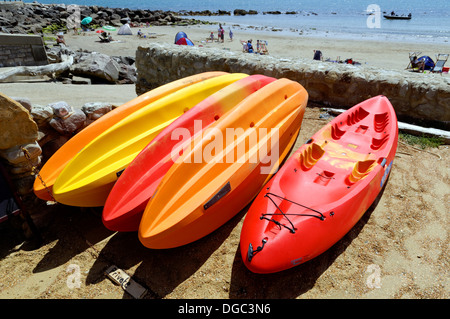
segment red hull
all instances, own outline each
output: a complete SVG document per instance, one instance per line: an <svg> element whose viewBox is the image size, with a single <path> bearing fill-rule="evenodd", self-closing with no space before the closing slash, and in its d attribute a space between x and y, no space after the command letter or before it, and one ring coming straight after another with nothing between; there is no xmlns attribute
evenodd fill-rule
<svg viewBox="0 0 450 319"><path fill-rule="evenodd" d="M397 147L398 127L395 112L388 99L382 96L378 96L358 104L340 115L316 133L308 142L298 149L256 197L244 220L240 241L241 254L245 264L251 271L258 273L272 273L290 268L316 257L326 251L346 234L359 220L375 200L383 187L390 172Z"/></svg>

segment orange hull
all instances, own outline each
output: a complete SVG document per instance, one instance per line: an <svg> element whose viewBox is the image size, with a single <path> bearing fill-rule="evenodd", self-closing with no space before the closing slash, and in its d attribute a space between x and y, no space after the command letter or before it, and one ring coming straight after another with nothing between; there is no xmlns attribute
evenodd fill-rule
<svg viewBox="0 0 450 319"><path fill-rule="evenodd" d="M273 174L289 152L297 137L302 121L308 98L306 90L299 83L284 79L280 79L267 85L244 100L230 112L221 118L193 140L191 147L184 152L172 166L161 182L144 212L138 232L140 240L145 247L160 249L177 247L194 241L207 235L228 221L248 204ZM230 139L229 129L234 129Z"/></svg>
<svg viewBox="0 0 450 319"><path fill-rule="evenodd" d="M36 196L44 200L54 200L52 190L54 183L61 172L71 159L84 147L95 138L111 126L134 112L159 99L171 93L195 83L214 77L226 74L226 72L207 72L188 77L166 84L139 96L115 109L102 117L75 135L60 148L45 164L42 168L39 173L45 183L44 186L40 179L36 179L34 185L34 192Z"/></svg>

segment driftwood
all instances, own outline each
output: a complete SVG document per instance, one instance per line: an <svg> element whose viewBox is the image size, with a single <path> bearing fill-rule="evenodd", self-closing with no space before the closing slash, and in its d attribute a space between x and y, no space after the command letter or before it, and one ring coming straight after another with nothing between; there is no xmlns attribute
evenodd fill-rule
<svg viewBox="0 0 450 319"><path fill-rule="evenodd" d="M9 82L13 80L17 76L40 76L47 75L51 77L54 77L59 74L70 69L70 67L74 62L73 56L61 55L62 62L58 63L50 64L42 66L22 66L14 67L9 70L0 73L0 82Z"/></svg>
<svg viewBox="0 0 450 319"><path fill-rule="evenodd" d="M413 135L417 135L421 136L421 135L437 137L441 138L446 145L450 144L450 132L448 131L432 128L421 127L419 126L401 122L398 122L398 127L400 131L406 132ZM341 109L325 108L324 110L328 113L338 115L346 111L346 110Z"/></svg>

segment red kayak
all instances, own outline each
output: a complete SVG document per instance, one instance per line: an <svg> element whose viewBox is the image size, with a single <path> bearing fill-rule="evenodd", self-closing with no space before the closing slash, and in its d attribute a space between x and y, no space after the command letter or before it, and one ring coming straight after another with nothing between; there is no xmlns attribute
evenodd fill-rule
<svg viewBox="0 0 450 319"><path fill-rule="evenodd" d="M185 113L159 133L155 138L130 164L121 175L110 192L104 206L103 215L103 223L108 229L116 231L137 231L145 208L149 200L162 179L178 157L183 148L191 143L191 138L216 121L250 95L266 85L276 80L275 78L259 75L248 76L243 74L235 74L241 78L207 98ZM184 135L179 136L178 132Z"/></svg>
<svg viewBox="0 0 450 319"><path fill-rule="evenodd" d="M361 218L380 193L385 184L391 170L398 142L398 126L395 112L389 100L383 96L377 96L361 103L341 114L321 129L305 144L298 149L267 184L254 200L245 218L241 232L240 247L242 258L247 268L256 273L271 273L280 271L296 266L320 255L342 238Z"/></svg>

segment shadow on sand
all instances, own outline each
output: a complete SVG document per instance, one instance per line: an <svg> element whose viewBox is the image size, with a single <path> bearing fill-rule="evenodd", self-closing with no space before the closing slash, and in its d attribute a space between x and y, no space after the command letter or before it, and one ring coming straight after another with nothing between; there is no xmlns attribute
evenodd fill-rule
<svg viewBox="0 0 450 319"><path fill-rule="evenodd" d="M250 272L244 265L239 248L237 249L232 269L229 298L234 299L292 299L300 296L312 288L317 280L333 263L339 255L343 253L346 249L359 234L377 206L381 198L387 182L373 203L354 227L340 240L324 253L313 259L300 265L281 272L270 274L258 274Z"/></svg>
<svg viewBox="0 0 450 319"><path fill-rule="evenodd" d="M87 284L92 283L96 280L99 269L105 270L105 260L109 265L113 264L122 269L129 269L137 265L138 266L133 275L134 280L145 287L148 291L146 298L157 299L163 298L195 273L210 257L229 236L232 231L239 222L243 216L244 212L240 212L224 225L210 234L192 243L177 248L156 250L147 248L142 245L138 238L137 232L121 233L117 233L110 238L92 267L87 278ZM130 296L124 293L124 298L130 298Z"/></svg>

